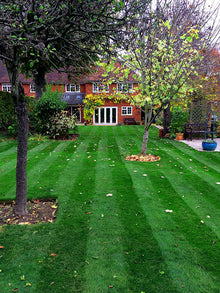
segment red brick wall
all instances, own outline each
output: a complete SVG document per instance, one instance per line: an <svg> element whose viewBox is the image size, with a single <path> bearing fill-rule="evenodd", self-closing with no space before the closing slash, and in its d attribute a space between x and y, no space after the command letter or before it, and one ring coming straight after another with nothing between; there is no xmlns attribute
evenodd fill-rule
<svg viewBox="0 0 220 293"><path fill-rule="evenodd" d="M125 117L135 117L133 118L137 121L141 121L141 111L134 106L132 106L132 115L123 115L121 114L121 110L122 106L130 106L130 104L126 102L116 103L115 103L112 101L106 101L104 106L102 107L108 107L106 106L113 107L118 107L118 123L123 123ZM86 84L84 93L86 93L86 95L90 94L94 94L93 92L93 88L92 84ZM116 84L111 84L109 90L109 94L114 93L114 89L116 88ZM82 119L83 117L83 112L82 114ZM84 122L83 120L82 122ZM81 91L82 93L82 90Z"/></svg>
<svg viewBox="0 0 220 293"><path fill-rule="evenodd" d="M132 111L132 115L123 115L121 114L121 110L122 106L130 106L128 102L115 103L111 101L106 101L104 107L108 106L111 107L117 107L118 109L118 123L123 123L125 117L134 117L136 121L140 121L141 119L141 111L134 106L132 106L133 110ZM85 93L86 95L90 94L94 94L93 91L93 87L92 83L87 83L89 84L84 84L80 85L80 91L81 93ZM30 84L23 84L25 95L35 97L35 93L31 93L30 90ZM60 85L53 85L52 89L54 90L54 91L58 89L61 92L65 92L65 85L64 85L58 84ZM85 122L84 115L84 111L82 106L81 113L81 122L83 123ZM116 84L112 84L111 86L110 84L110 93L113 93L113 88L116 88ZM0 83L0 90L2 90L2 86Z"/></svg>
<svg viewBox="0 0 220 293"><path fill-rule="evenodd" d="M35 97L35 93L30 92L30 84L23 84L24 92L26 96L30 96Z"/></svg>

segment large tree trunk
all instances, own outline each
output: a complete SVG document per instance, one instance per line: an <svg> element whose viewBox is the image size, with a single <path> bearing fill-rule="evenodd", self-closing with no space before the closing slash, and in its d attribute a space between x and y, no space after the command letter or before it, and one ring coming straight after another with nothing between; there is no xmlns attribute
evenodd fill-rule
<svg viewBox="0 0 220 293"><path fill-rule="evenodd" d="M28 113L24 97L24 90L19 80L20 63L18 51L14 47L14 57L13 62L6 62L7 70L12 87L12 94L14 102L16 106L16 109L18 121L18 138L17 155L16 178L16 196L15 213L18 215L23 215L27 213L26 207L27 195L27 186L26 171L27 153L28 131Z"/></svg>
<svg viewBox="0 0 220 293"><path fill-rule="evenodd" d="M39 67L36 74L34 74L35 93L36 100L38 100L46 90L46 82L45 75L46 73L44 69L45 68Z"/></svg>
<svg viewBox="0 0 220 293"><path fill-rule="evenodd" d="M16 108L17 115L18 121L18 136L17 157L16 180L16 198L15 213L18 215L25 215L27 212L26 206L27 198L27 180L26 169L27 157L28 135L28 113L25 102L20 102Z"/></svg>

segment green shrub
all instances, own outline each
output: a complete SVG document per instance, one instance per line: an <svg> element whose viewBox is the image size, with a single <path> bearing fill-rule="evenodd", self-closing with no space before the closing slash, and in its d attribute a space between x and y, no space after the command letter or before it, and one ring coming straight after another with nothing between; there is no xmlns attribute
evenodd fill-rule
<svg viewBox="0 0 220 293"><path fill-rule="evenodd" d="M17 119L16 117L15 108L11 94L7 92L4 92L0 91L0 129L7 130L10 125L15 124Z"/></svg>
<svg viewBox="0 0 220 293"><path fill-rule="evenodd" d="M189 118L189 112L184 110L179 106L175 106L171 111L171 122L170 127L171 125L171 132L172 134L179 133L183 133L185 129L185 124L188 122Z"/></svg>
<svg viewBox="0 0 220 293"><path fill-rule="evenodd" d="M73 115L71 116L68 111L60 111L62 112L58 113L52 117L51 117L50 121L51 123L51 127L48 131L48 135L53 136L51 137L55 138L59 136L68 136L70 131L72 132L70 133L76 133L77 129L76 121L77 119L75 115Z"/></svg>
<svg viewBox="0 0 220 293"><path fill-rule="evenodd" d="M56 90L57 91L52 91L52 87L51 86L47 86L47 90L37 102L34 108L33 114L31 117L31 122L36 132L43 134L48 134L48 131L50 131L52 125L51 118L65 109L66 105L66 102L62 101L61 98L61 93L60 93Z"/></svg>
<svg viewBox="0 0 220 293"><path fill-rule="evenodd" d="M15 106L11 93L7 92L0 91L0 129L4 130L8 130L8 134L11 136L16 136L17 134L17 117L15 109L16 106ZM26 102L29 113L32 112L35 104L35 98L31 97L25 97Z"/></svg>

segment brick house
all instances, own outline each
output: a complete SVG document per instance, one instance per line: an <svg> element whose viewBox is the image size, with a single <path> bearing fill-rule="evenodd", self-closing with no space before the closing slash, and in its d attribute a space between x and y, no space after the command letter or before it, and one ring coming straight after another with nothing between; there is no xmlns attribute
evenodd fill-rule
<svg viewBox="0 0 220 293"><path fill-rule="evenodd" d="M103 76L103 69L99 67L92 73L82 76L76 80L69 80L67 74L54 71L46 75L46 80L47 84L51 84L54 90L58 89L62 94L62 99L67 102L67 107L71 114L75 113L77 115L79 123L84 123L84 105L83 101L88 94L97 94L101 92L112 94L115 88L119 92L123 92L126 87L126 90L131 90L138 84L133 78L131 73L125 83L121 82L113 84L107 85L102 84ZM124 101L119 103L115 103L110 100L106 100L104 107L97 108L92 120L94 125L116 125L120 123L123 123L125 118L134 118L135 121L141 121L141 110ZM11 87L6 68L1 61L0 64L0 91L11 91ZM25 95L35 97L35 92L34 85L31 79L24 76L25 75L20 74L20 80L23 84ZM118 61L115 66L121 66Z"/></svg>

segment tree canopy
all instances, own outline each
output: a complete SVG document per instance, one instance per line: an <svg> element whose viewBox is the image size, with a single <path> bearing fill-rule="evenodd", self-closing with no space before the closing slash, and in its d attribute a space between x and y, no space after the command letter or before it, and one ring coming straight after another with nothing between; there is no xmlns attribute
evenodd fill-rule
<svg viewBox="0 0 220 293"><path fill-rule="evenodd" d="M17 170L16 205L15 209L18 214L26 214L26 194L27 190L26 175L26 164L28 129L28 117L23 88L19 81L19 73L21 69L27 74L33 75L41 92L41 86L45 86L44 80L45 74L53 68L60 69L63 67L65 71L78 74L87 70L91 61L97 59L104 49L108 53L108 48L111 44L120 39L121 34L119 28L124 25L130 13L132 14L138 1L96 0L47 0L43 1L33 0L16 0L12 1L0 1L0 58L5 62L12 87L12 94L14 102L17 106L18 126Z"/></svg>

